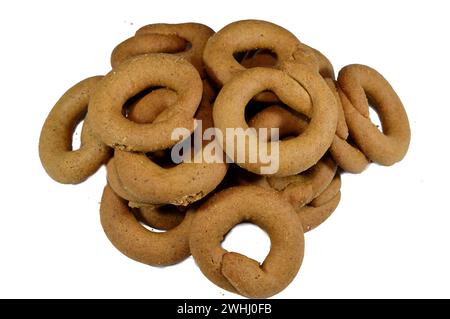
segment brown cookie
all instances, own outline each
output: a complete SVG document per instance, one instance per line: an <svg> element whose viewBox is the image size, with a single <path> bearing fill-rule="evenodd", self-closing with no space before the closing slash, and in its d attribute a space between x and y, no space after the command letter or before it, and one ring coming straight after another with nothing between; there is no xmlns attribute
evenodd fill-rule
<svg viewBox="0 0 450 319"><path fill-rule="evenodd" d="M285 64L284 69L288 72L265 68L253 68L242 72L227 83L220 92L214 104L213 115L215 126L221 130L224 135L220 142L229 157L235 161L240 158L249 158L247 153L241 154L237 152L249 152L248 139L244 150L239 150L235 148L233 153L226 148L227 134L226 128L240 128L244 130L248 129L243 110L252 97L265 90L269 89L276 93L280 100L292 109L309 117L310 121L304 133L291 139L277 142L279 147L279 170L272 175L279 176L285 176L297 174L306 170L318 162L325 153L331 144L336 131L338 114L335 97L329 89L327 84L319 74L296 63ZM248 160L236 164L256 174L262 174L263 163L259 160L251 164ZM271 152L271 144L259 140L257 135L258 145L262 145Z"/></svg>
<svg viewBox="0 0 450 319"><path fill-rule="evenodd" d="M85 180L96 172L100 166L106 162L111 155L111 150L96 137L93 133L88 119L84 120L81 136L81 144L78 150L72 150L72 137L77 124L81 122L85 117L92 94L102 77L96 76L84 80L78 83L68 90L58 101L52 109L47 118L42 128L39 143L39 154L41 162L48 175L58 182L66 184L77 184Z"/></svg>
<svg viewBox="0 0 450 319"><path fill-rule="evenodd" d="M339 72L338 81L340 87L351 103L344 103L343 106L347 124L352 138L368 159L382 165L391 165L403 159L409 147L411 135L408 118L403 105L395 91L383 76L373 69L367 66L361 65L350 65L345 67ZM382 133L370 120L369 115L369 102L378 112L382 126Z"/></svg>
<svg viewBox="0 0 450 319"><path fill-rule="evenodd" d="M193 130L193 117L200 103L202 95L202 83L197 71L188 62L173 55L165 54L145 54L126 61L109 73L105 77L100 83L92 98L89 110L89 115L94 133L105 143L117 149L133 151L149 152L167 148L173 145L178 141L171 138L172 131L176 128L182 127ZM151 86L166 87L175 91L178 97L175 103L165 113L166 119L155 123L141 124L133 122L124 117L122 111L127 100Z"/></svg>
<svg viewBox="0 0 450 319"><path fill-rule="evenodd" d="M191 252L197 264L208 279L222 288L248 297L257 298L269 297L281 291L293 280L299 269L303 258L304 242L302 226L291 205L286 202L274 191L255 186L241 186L229 188L216 194L205 203L197 212L192 224L190 239ZM271 240L271 250L261 266L257 261L240 254L226 251L221 245L225 235L236 225L243 222L250 222L257 225L267 232Z"/></svg>
<svg viewBox="0 0 450 319"><path fill-rule="evenodd" d="M172 167L162 167L144 153L130 152L116 149L113 164L115 167L115 177L119 181L111 185L122 184L121 188L126 191L121 193L123 197L131 201L148 204L154 204L158 205L169 204L185 206L202 198L215 189L225 176L228 167L227 163L209 163L205 161L197 162L184 162ZM206 93L195 117L202 120L203 130L212 126L212 112L209 97ZM138 117L142 123L154 117L150 112L157 109L147 105L136 104L128 116ZM161 97L171 99L173 93L163 91ZM164 111L155 118L155 122L164 115ZM147 113L140 111L140 107L146 107ZM159 103L166 105L170 103L169 101ZM213 141L209 143L217 143Z"/></svg>
<svg viewBox="0 0 450 319"><path fill-rule="evenodd" d="M283 61L291 57L297 46L300 42L291 32L275 24L266 21L256 20L244 20L231 23L212 36L208 41L204 51L203 57L208 75L218 84L222 86L229 81L236 75L246 69L235 58L233 54L256 49L269 49L277 56L277 62L276 67Z"/></svg>

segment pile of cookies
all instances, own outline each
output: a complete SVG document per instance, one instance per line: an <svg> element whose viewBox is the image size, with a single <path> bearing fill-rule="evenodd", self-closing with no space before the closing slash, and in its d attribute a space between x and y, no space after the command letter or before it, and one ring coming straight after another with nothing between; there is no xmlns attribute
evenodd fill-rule
<svg viewBox="0 0 450 319"><path fill-rule="evenodd" d="M388 166L400 161L406 154L411 139L407 115L399 98L391 86L375 69L362 65L349 65L341 69L336 79L332 64L321 52L302 43L288 30L267 21L245 20L231 23L216 33L207 26L195 23L147 25L139 29L134 36L119 44L111 54L112 70L106 75L85 79L68 90L53 107L42 128L39 144L40 159L48 175L60 183L76 184L85 180L106 163L107 183L102 196L100 211L101 225L112 244L126 256L148 265L159 266L176 264L191 255L207 278L222 288L252 298L269 297L283 290L295 277L302 262L304 250L304 233L322 224L337 207L341 196L341 172L362 173L370 162ZM236 225L243 222L254 223L266 231L271 239L271 250L262 264L241 254L227 251L220 246L225 236ZM278 168L270 173L263 171L265 162L257 156L255 161L244 160L254 155L250 148L228 149L228 128L278 129L279 137L256 135L260 149L277 150ZM179 129L193 135L198 128L194 119L202 121L201 134L212 128L223 133L200 142L203 148L214 148L223 161L190 161L199 151L186 136L174 134ZM72 150L72 136L77 125L83 120L80 149ZM382 125L382 131L370 121L369 107L375 107ZM173 150L182 145L192 153L174 161Z"/></svg>

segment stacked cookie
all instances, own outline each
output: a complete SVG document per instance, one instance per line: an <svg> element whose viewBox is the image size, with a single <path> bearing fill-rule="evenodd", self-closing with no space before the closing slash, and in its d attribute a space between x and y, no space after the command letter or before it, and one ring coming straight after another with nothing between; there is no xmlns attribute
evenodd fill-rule
<svg viewBox="0 0 450 319"><path fill-rule="evenodd" d="M154 24L143 27L113 50L111 57L112 70L106 75L85 79L67 91L51 110L41 131L39 150L42 165L51 177L60 183L77 184L92 176L103 163L107 168L107 184L104 190L100 210L101 223L108 238L117 249L134 260L156 266L176 264L191 255L207 278L224 289L252 298L269 297L281 291L293 280L301 265L304 249L304 233L317 227L333 213L340 201L341 172L361 173L371 161L383 165L392 165L405 157L410 141L409 122L402 103L390 85L375 69L362 65L350 65L343 68L335 80L333 65L322 53L302 43L288 30L266 21L245 20L231 23L216 33L207 26L195 23L173 24ZM266 231L271 239L271 250L262 264L241 254L224 250L221 246L224 236L236 225L243 222L254 223ZM84 120L80 148L72 151L72 137L76 125ZM370 121L369 106L377 109L382 125L382 132ZM241 147L229 147L238 137L235 130L244 134ZM267 158L276 161L275 169L267 169ZM262 128L278 134L262 135Z"/></svg>

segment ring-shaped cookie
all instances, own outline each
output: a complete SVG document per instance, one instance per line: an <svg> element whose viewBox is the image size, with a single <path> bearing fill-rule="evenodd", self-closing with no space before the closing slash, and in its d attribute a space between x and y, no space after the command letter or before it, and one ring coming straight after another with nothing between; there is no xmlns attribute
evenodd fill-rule
<svg viewBox="0 0 450 319"><path fill-rule="evenodd" d="M185 50L187 42L179 37L174 35L167 35L154 33L152 34L143 34L139 36L134 36L124 41L115 47L111 55L111 66L115 68L127 59L140 55L150 53L175 53Z"/></svg>
<svg viewBox="0 0 450 319"><path fill-rule="evenodd" d="M285 64L285 68L292 77L283 71L266 68L255 68L244 71L236 76L223 87L216 99L213 110L214 125L222 131L223 136L219 136L219 141L229 157L235 161L239 158L236 150L232 152L226 148L226 128L237 128L248 129L244 114L245 107L252 97L261 92L268 89L276 93L280 100L293 109L307 116L311 119L307 128L302 134L291 139L279 142L279 170L272 175L279 176L294 175L306 170L318 162L325 153L331 144L336 130L338 112L334 96L321 76L301 66L293 64ZM256 174L261 174L262 163L258 160L254 163L245 162L236 164ZM257 136L258 145L266 144L265 148L271 153L270 143L260 141ZM249 151L248 139L246 139L245 152Z"/></svg>
<svg viewBox="0 0 450 319"><path fill-rule="evenodd" d="M278 25L266 21L256 20L244 20L234 22L226 26L212 36L208 41L203 54L206 69L210 77L218 84L222 86L229 81L236 75L247 69L234 58L235 53L248 51L258 49L267 49L276 54L277 60L275 67L279 67L280 63L290 58L300 41L292 33Z"/></svg>
<svg viewBox="0 0 450 319"><path fill-rule="evenodd" d="M303 258L304 248L304 242L302 226L291 205L285 201L274 191L255 186L242 186L229 188L216 194L211 198L197 211L191 226L190 239L191 253L200 269L206 277L221 288L252 298L262 298L269 297L281 291L293 280L299 269ZM243 222L248 222L256 224L268 233L271 241L271 249L261 266L257 261L238 253L225 251L221 245L225 235L236 225Z"/></svg>
<svg viewBox="0 0 450 319"><path fill-rule="evenodd" d="M183 127L193 130L193 117L200 103L202 95L202 83L197 71L188 62L173 55L165 54L145 54L126 61L105 76L98 86L92 98L88 112L94 132L104 143L115 148L131 151L149 152L167 148L175 144L178 140L171 140L172 129ZM141 124L133 122L124 117L122 110L127 100L144 90L156 86L168 87L177 93L178 99L166 112L167 118L163 121L155 123Z"/></svg>
<svg viewBox="0 0 450 319"><path fill-rule="evenodd" d="M153 232L147 229L139 223L125 201L115 194L113 190L107 185L104 189L100 209L100 218L103 229L108 238L115 247L125 255L132 259L145 264L157 266L171 265L179 262L190 256L189 241L189 234L193 216L193 211L188 211L183 221L179 225L174 228L162 233Z"/></svg>
<svg viewBox="0 0 450 319"><path fill-rule="evenodd" d="M367 66L361 65L350 65L345 67L339 72L338 81L340 87L351 103L343 104L345 116L350 133L356 144L369 159L381 165L391 165L403 159L409 147L411 135L409 123L407 115L403 105L397 94L384 77L375 70ZM379 115L382 126L382 133L370 120L369 115L369 102L376 110Z"/></svg>
<svg viewBox="0 0 450 319"><path fill-rule="evenodd" d="M111 150L96 137L93 133L88 118L84 121L81 136L81 144L79 150L72 150L72 137L77 124L82 121L86 114L91 96L93 92L102 78L102 76L95 76L84 80L75 85L66 92L58 101L52 109L47 118L42 128L39 143L39 154L41 162L48 175L58 182L68 184L76 184L82 182L97 171L99 167L107 161L111 155Z"/></svg>
<svg viewBox="0 0 450 319"><path fill-rule="evenodd" d="M182 57L189 61L198 71L203 78L205 74L203 59L203 55L204 49L208 40L215 32L209 27L205 25L197 23L181 23L179 24L150 24L139 29L136 33L137 36L148 34L153 34L174 35L190 43L190 47L184 51L175 53L176 56Z"/></svg>
<svg viewBox="0 0 450 319"><path fill-rule="evenodd" d="M226 163L208 163L202 160L200 163L192 162L181 163L174 167L164 168L159 165L142 153L128 152L116 149L114 157L114 163L118 178L128 193L133 196L124 198L142 203L157 204L169 204L185 206L202 198L215 189L218 184L222 181L227 171L228 167ZM212 126L212 114L211 106L208 100L206 93L195 117L202 120L203 129ZM139 112L139 105L135 105L130 115L136 116L135 112ZM170 97L170 92L166 92L166 97ZM141 112L141 116L150 116ZM149 120L142 117L140 120ZM150 111L154 108L146 108ZM209 143L216 143L215 140ZM156 118L158 119L163 113Z"/></svg>
<svg viewBox="0 0 450 319"><path fill-rule="evenodd" d="M158 211L158 207L164 204L154 204L154 197L148 194L148 189L141 187L135 183L127 183L128 179L123 182L118 175L115 162L117 158L123 155L128 155L130 161L152 162L144 154L134 153L129 153L125 151L117 150L115 158L111 159L107 165L107 176L110 187L121 197L128 200L131 207L141 208L145 211L150 211L150 207L155 207L154 212ZM176 92L166 89L159 89L152 91L128 106L128 118L138 123L149 123L160 120L165 118L165 113L169 106L176 101ZM212 126L212 119L210 102L211 98L211 94L209 86L204 81L204 95L200 106L195 117L202 120L205 128ZM169 203L175 200L174 204L178 203L180 197L179 192L188 192L191 188L185 189L183 185L173 184L169 186L174 188L170 191L160 189L160 178L155 185L149 188L157 188L151 194L159 191L164 192L168 192ZM157 176L176 172L167 168L161 168L155 163L151 166L152 170L143 170L145 176L154 172ZM121 170L126 177L130 176L134 180L134 173L140 175L142 172L132 172L128 170L134 166L122 165ZM202 194L195 196L189 196L185 199L181 199L184 206L201 198ZM152 176L148 181L155 181L156 177ZM173 178L169 178L169 182L173 182ZM194 190L199 190L193 185ZM196 182L194 176L192 182ZM213 177L218 175L211 174ZM199 184L200 187L205 184ZM218 180L223 177L219 176ZM162 184L166 185L164 181Z"/></svg>

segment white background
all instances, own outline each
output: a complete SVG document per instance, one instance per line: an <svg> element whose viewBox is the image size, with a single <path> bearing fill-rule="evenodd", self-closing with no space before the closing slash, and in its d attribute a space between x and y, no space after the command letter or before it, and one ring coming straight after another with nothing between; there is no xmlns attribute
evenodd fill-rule
<svg viewBox="0 0 450 319"><path fill-rule="evenodd" d="M450 297L450 236L448 127L450 120L449 89L450 85L449 12L446 1L378 1L374 2L350 1L144 1L77 1L2 1L0 5L0 90L3 113L0 127L1 133L0 286L0 297L228 298L236 296L215 286L204 277L191 258L178 265L164 268L154 268L127 259L109 243L101 228L98 210L106 173L103 169L83 184L74 186L61 185L50 179L41 167L38 156L38 140L41 127L48 112L64 91L84 77L108 73L110 52L116 44L129 37L142 25L159 22L202 22L217 30L232 21L247 18L265 19L280 24L295 33L301 41L319 49L329 57L337 70L350 63L362 63L374 67L388 79L404 102L412 127L411 147L404 161L392 167L371 166L362 175L343 175L342 201L337 210L325 224L307 234L304 263L294 282L276 297L283 298ZM269 248L269 242L263 233L251 227L241 227L226 241L226 246L262 261Z"/></svg>

